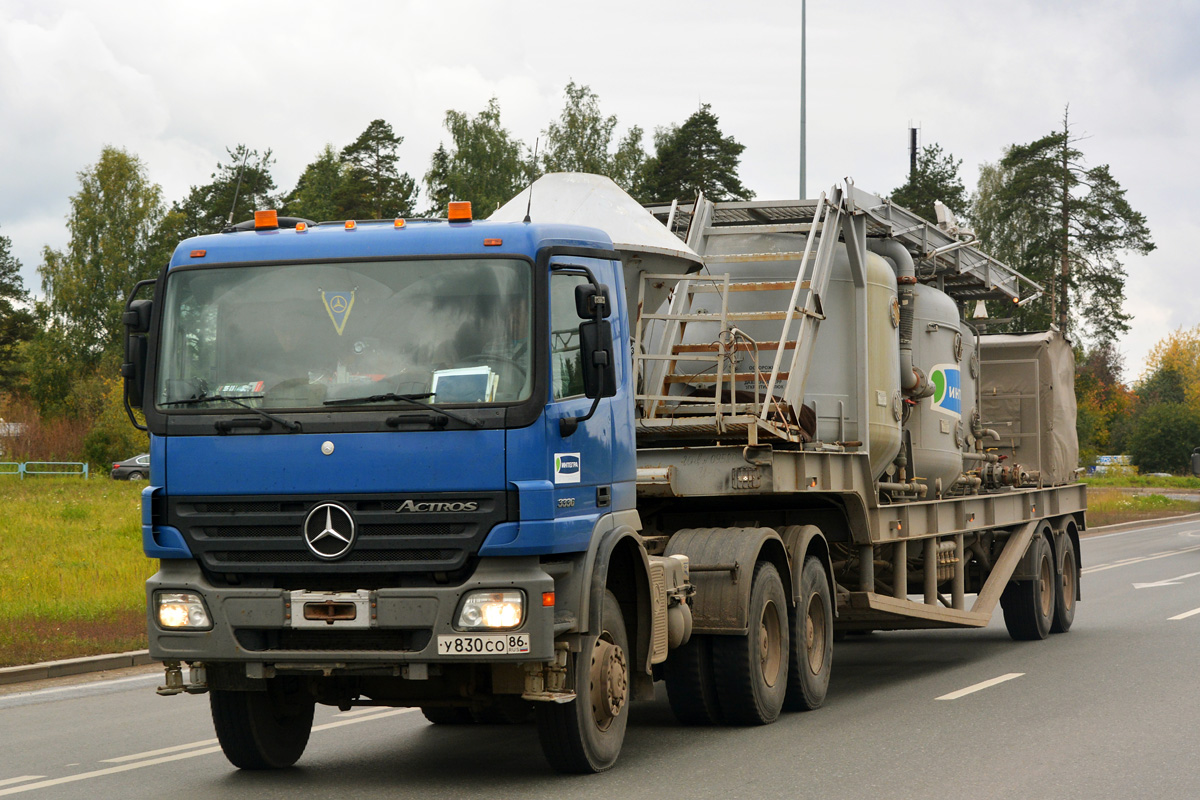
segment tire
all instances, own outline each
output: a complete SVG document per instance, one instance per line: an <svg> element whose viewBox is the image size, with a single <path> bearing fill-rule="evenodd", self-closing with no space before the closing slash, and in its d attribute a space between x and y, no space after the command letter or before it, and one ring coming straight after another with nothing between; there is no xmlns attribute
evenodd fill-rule
<svg viewBox="0 0 1200 800"><path fill-rule="evenodd" d="M131 481L138 480L142 480L144 477L143 473L139 471L130 472L127 479Z"/></svg>
<svg viewBox="0 0 1200 800"><path fill-rule="evenodd" d="M315 701L298 682L285 682L275 677L266 692L250 692L219 690L210 690L210 704L215 730L221 747L228 760L236 767L249 770L277 769L292 766L304 752L311 732Z"/></svg>
<svg viewBox="0 0 1200 800"><path fill-rule="evenodd" d="M800 594L793 619L794 623L791 633L792 644L789 650L788 687L784 707L790 711L805 711L817 709L824 703L830 681L834 638L831 592L824 568L818 558L810 557L805 560L801 573Z"/></svg>
<svg viewBox="0 0 1200 800"><path fill-rule="evenodd" d="M693 634L685 645L672 652L664 665L664 677L670 706L677 720L685 725L712 725L721 723L722 719L714 681L712 658L712 636Z"/></svg>
<svg viewBox="0 0 1200 800"><path fill-rule="evenodd" d="M421 707L421 712L430 723L437 725L456 725L471 724L475 721L469 709L460 707Z"/></svg>
<svg viewBox="0 0 1200 800"><path fill-rule="evenodd" d="M1056 607L1056 574L1051 547L1045 534L1039 532L1032 540L1030 546L1036 579L1023 581L1011 581L1002 593L1001 600L1006 628L1013 639L1030 641L1044 639L1050 631Z"/></svg>
<svg viewBox="0 0 1200 800"><path fill-rule="evenodd" d="M745 635L714 637L712 642L714 679L717 696L724 722L737 725L759 725L773 723L782 709L788 686L789 638L789 616L787 600L779 574L773 564L763 561L756 565L751 587L748 619L750 628Z"/></svg>
<svg viewBox="0 0 1200 800"><path fill-rule="evenodd" d="M611 591L606 591L603 602L600 634L585 642L583 652L574 657L573 681L576 699L568 703L536 703L535 718L543 751L551 766L560 772L582 774L602 772L614 764L620 752L628 722L630 679L630 649L619 603Z"/></svg>
<svg viewBox="0 0 1200 800"><path fill-rule="evenodd" d="M1075 613L1076 596L1079 578L1078 561L1074 542L1068 533L1062 537L1062 570L1056 570L1057 580L1054 616L1050 631L1052 633L1066 633L1071 627Z"/></svg>

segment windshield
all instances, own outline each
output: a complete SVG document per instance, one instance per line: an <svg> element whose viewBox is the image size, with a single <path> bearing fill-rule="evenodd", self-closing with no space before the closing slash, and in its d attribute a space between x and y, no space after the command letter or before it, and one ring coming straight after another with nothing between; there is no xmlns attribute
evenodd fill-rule
<svg viewBox="0 0 1200 800"><path fill-rule="evenodd" d="M520 402L531 395L531 267L527 262L509 259L460 259L223 267L173 271L167 281L155 404L177 410L230 408L234 405L214 395L261 407L337 409L355 403L328 403L390 393L426 396L434 404L479 404Z"/></svg>

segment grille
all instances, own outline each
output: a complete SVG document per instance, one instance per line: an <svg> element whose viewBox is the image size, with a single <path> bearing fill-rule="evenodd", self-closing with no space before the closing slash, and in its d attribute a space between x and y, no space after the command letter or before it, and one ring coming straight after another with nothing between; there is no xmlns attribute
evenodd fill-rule
<svg viewBox="0 0 1200 800"><path fill-rule="evenodd" d="M325 496L212 497L167 497L164 519L154 520L179 529L194 555L213 573L334 575L360 572L365 564L377 573L449 573L462 569L473 558L492 527L508 519L510 507L516 513L517 501L504 492ZM349 510L356 521L357 538L348 555L330 562L312 555L303 539L303 523L312 509L325 502L337 502ZM473 511L435 512L403 512L398 509L425 503L470 507Z"/></svg>
<svg viewBox="0 0 1200 800"><path fill-rule="evenodd" d="M236 640L244 649L254 652L279 651L350 651L413 652L424 650L433 635L430 629L381 631L375 630L336 631L266 630L242 630L235 631Z"/></svg>
<svg viewBox="0 0 1200 800"><path fill-rule="evenodd" d="M302 552L296 551L246 551L214 552L210 555L215 563L232 565L261 563L280 564L301 564L310 566L321 561L306 550ZM455 551L449 550L428 549L426 550L364 550L354 551L339 561L339 563L381 563L399 561L419 561L424 562L445 560L453 557Z"/></svg>

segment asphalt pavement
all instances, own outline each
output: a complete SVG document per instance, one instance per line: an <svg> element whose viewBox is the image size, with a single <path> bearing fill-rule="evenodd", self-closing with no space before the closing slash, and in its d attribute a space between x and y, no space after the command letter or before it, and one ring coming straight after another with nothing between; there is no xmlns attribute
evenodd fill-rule
<svg viewBox="0 0 1200 800"><path fill-rule="evenodd" d="M848 638L835 646L833 679L826 707L812 713L784 715L775 725L758 728L688 728L676 724L664 698L634 705L622 758L611 771L594 777L562 777L545 766L533 726L432 726L416 710L358 709L346 712L320 707L308 750L295 768L271 773L238 772L215 746L206 696L155 696L162 672L144 667L5 689L0 701L0 797L61 798L124 797L350 798L595 797L599 790L616 796L712 798L1015 798L1200 798L1195 715L1200 707L1200 520L1191 519L1085 538L1081 548L1083 594L1072 631L1037 642L1011 642L999 615L983 630L879 633Z"/></svg>

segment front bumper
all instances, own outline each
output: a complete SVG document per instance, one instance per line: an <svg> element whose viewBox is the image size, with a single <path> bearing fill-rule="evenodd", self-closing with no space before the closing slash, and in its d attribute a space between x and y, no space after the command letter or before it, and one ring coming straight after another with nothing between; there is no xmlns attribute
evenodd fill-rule
<svg viewBox="0 0 1200 800"><path fill-rule="evenodd" d="M378 588L370 593L373 613L369 626L346 624L298 627L288 624L287 590L217 586L210 583L194 560L164 559L159 572L147 581L148 632L150 656L165 661L236 662L274 664L334 664L346 668L418 663L474 663L547 661L554 656L554 607L542 607L542 593L554 591L554 579L542 569L536 557L483 558L472 576L461 585L450 587ZM466 635L453 627L462 597L473 590L521 589L525 594L525 617L520 627L504 634L529 634L530 648L528 653L438 655L438 635ZM156 591L191 591L202 595L213 624L209 631L165 630L158 624L152 602Z"/></svg>

